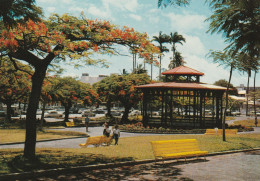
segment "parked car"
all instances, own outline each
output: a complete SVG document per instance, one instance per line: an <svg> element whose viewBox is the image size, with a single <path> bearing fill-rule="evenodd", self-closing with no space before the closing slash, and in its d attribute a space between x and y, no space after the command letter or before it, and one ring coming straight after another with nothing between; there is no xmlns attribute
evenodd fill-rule
<svg viewBox="0 0 260 181"><path fill-rule="evenodd" d="M231 112L232 117L233 116L238 116L242 114L238 111L233 111L235 112Z"/></svg>
<svg viewBox="0 0 260 181"><path fill-rule="evenodd" d="M121 113L117 111L111 111L111 115L114 116L121 116Z"/></svg>
<svg viewBox="0 0 260 181"><path fill-rule="evenodd" d="M50 117L53 118L59 118L63 116L64 115L60 113L55 110L50 110L52 111L48 111L44 116L46 118Z"/></svg>
<svg viewBox="0 0 260 181"><path fill-rule="evenodd" d="M88 114L88 117L95 117L96 114L90 110L86 110L81 113L82 117L86 117Z"/></svg>
<svg viewBox="0 0 260 181"><path fill-rule="evenodd" d="M134 116L141 115L141 111L137 110L133 110L130 114L129 112L129 116Z"/></svg>
<svg viewBox="0 0 260 181"><path fill-rule="evenodd" d="M0 111L0 120L5 119L6 118L6 114L5 111Z"/></svg>

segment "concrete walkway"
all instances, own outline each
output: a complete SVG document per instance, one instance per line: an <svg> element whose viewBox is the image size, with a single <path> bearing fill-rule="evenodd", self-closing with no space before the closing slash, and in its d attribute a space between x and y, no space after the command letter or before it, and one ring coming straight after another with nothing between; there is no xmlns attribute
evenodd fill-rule
<svg viewBox="0 0 260 181"><path fill-rule="evenodd" d="M37 142L36 147L41 148L79 148L78 144L83 143L86 141L86 138L74 138L72 139L59 140L42 142ZM89 127L89 132L87 132L90 136L99 136L103 134L103 127ZM121 132L121 137L125 137L142 136L157 135L155 134L133 133L131 133ZM70 128L65 128L61 130L72 131L82 132L86 133L86 130L85 127L74 127ZM0 149L5 148L24 148L24 144L17 144L13 145L0 145ZM232 124L234 121L241 120L252 119L252 117L239 116L237 117L234 118L236 119L227 121L228 124ZM252 132L242 132L237 134L249 134L260 133L260 127L258 127ZM56 130L60 130L62 129L58 129Z"/></svg>
<svg viewBox="0 0 260 181"><path fill-rule="evenodd" d="M206 161L202 160L193 160L187 163L172 161L143 164L131 166L123 166L114 168L100 169L96 169L89 171L83 169L79 171L75 172L72 171L61 174L48 175L44 176L30 178L30 180L40 180L49 181L58 180L62 181L67 180L84 180L105 181L109 180L136 181L142 180L143 181L171 180L186 181L256 181L260 179L260 169L259 165L260 161L260 151L250 151L252 152L238 153L225 155L221 155L209 157L206 158Z"/></svg>

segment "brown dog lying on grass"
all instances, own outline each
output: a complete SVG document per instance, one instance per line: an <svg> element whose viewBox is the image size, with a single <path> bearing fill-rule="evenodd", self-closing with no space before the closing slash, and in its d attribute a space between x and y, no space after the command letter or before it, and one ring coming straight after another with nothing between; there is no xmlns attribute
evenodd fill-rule
<svg viewBox="0 0 260 181"><path fill-rule="evenodd" d="M103 135L102 136L98 136L90 137L87 138L86 143L80 144L79 145L79 146L84 147L86 147L90 145L94 145L96 147L103 145L101 144L106 144L108 146L112 143L113 137L112 135L108 137Z"/></svg>

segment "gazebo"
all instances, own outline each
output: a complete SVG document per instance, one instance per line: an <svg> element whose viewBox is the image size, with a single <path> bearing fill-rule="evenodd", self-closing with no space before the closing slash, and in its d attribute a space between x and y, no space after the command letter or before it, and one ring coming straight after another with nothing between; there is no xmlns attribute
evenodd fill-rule
<svg viewBox="0 0 260 181"><path fill-rule="evenodd" d="M165 81L135 87L143 92L143 99L142 108L143 122L145 126L150 126L170 128L174 128L189 129L196 128L200 129L217 127L221 128L222 124L222 106L223 102L222 98L226 88L218 86L206 84L200 82L200 76L205 74L186 66L180 66L173 69L163 72L162 75L165 75Z"/></svg>

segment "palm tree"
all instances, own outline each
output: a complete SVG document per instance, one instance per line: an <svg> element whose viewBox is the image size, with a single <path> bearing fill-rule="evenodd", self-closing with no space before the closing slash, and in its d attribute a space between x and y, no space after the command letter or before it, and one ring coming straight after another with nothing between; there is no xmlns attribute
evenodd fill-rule
<svg viewBox="0 0 260 181"><path fill-rule="evenodd" d="M169 4L173 6L184 6L189 5L190 0L158 0L158 7L164 6L165 7L169 5Z"/></svg>
<svg viewBox="0 0 260 181"><path fill-rule="evenodd" d="M221 64L227 67L230 67L229 81L228 82L226 93L226 99L224 112L224 116L222 121L223 137L223 141L226 141L225 132L225 124L226 116L228 105L228 99L230 84L232 76L233 70L237 68L238 67L239 57L237 54L236 56L230 53L224 52L215 51L211 51L210 56L211 57L212 57L214 62L217 63Z"/></svg>
<svg viewBox="0 0 260 181"><path fill-rule="evenodd" d="M226 38L226 42L231 43L225 49L235 54L240 51L246 53L252 57L259 57L259 47L260 31L259 33L260 16L259 11L260 1L254 0L247 0L249 1L241 0L226 1L222 0L211 0L210 7L214 10L214 14L210 16L207 20L210 21L210 27L208 31L212 33L217 32L222 32Z"/></svg>
<svg viewBox="0 0 260 181"><path fill-rule="evenodd" d="M170 38L168 35L164 34L163 35L161 30L159 33L159 34L158 38L157 36L153 36L153 41L155 41L159 44L158 48L159 48L161 53L160 53L159 57L160 61L159 70L159 81L161 78L161 60L163 53L163 52L167 52L170 50L165 46L162 44L167 43L168 43Z"/></svg>
<svg viewBox="0 0 260 181"><path fill-rule="evenodd" d="M179 66L184 65L182 64L186 63L183 59L183 58L180 52L176 51L175 54L174 58L170 61L170 63L168 67L170 69L172 69Z"/></svg>
<svg viewBox="0 0 260 181"><path fill-rule="evenodd" d="M173 63L174 61L176 62L174 63L173 64L173 68L179 66L183 64L183 62L181 60L183 59L180 53L178 52L177 52L176 48L176 44L178 43L182 45L183 45L183 42L185 42L185 38L181 35L176 32L174 32L174 35L171 31L170 36L170 41L169 41L172 45L172 49L173 55L172 59Z"/></svg>
<svg viewBox="0 0 260 181"><path fill-rule="evenodd" d="M247 98L249 98L248 93L249 95L249 82L251 75L252 70L256 70L257 72L258 68L257 59L248 55L249 54L244 53L240 53L239 64L240 64L239 67L240 70L246 72L248 74L247 87L246 94L247 92L247 97L246 112L246 116L248 116L248 103L249 99Z"/></svg>

